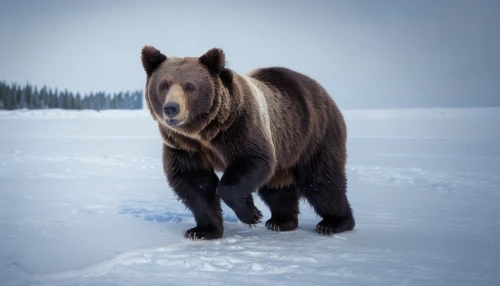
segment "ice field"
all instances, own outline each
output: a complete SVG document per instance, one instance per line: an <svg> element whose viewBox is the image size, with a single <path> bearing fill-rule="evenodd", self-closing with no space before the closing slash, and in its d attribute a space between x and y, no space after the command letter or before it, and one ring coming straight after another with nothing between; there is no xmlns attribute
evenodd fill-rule
<svg viewBox="0 0 500 286"><path fill-rule="evenodd" d="M452 109L427 108L422 109L366 110L342 110L348 124L348 194L357 224L354 231L333 236L322 236L313 231L319 219L306 202L302 201L298 230L281 234L267 230L263 223L252 229L239 222L233 212L224 205L225 232L223 239L211 241L192 241L184 239L184 231L194 226L193 217L173 195L162 172L161 141L155 124L146 111L103 111L24 110L0 112L0 285L333 285L500 285L500 108L474 108ZM269 211L257 197L256 205L264 214L264 221L270 217Z"/></svg>

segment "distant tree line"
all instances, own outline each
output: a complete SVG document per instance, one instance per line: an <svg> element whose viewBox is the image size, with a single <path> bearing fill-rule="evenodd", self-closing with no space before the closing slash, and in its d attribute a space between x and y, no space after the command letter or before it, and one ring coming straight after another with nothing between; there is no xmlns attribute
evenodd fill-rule
<svg viewBox="0 0 500 286"><path fill-rule="evenodd" d="M23 86L13 83L9 85L2 81L0 84L0 109L5 109L9 110L18 109L41 109L54 108L79 110L84 109L100 110L113 109L143 109L142 90L131 91L122 92L111 94L103 92L97 92L83 95L78 92L76 94L67 90L61 91L44 86L40 89L29 84Z"/></svg>

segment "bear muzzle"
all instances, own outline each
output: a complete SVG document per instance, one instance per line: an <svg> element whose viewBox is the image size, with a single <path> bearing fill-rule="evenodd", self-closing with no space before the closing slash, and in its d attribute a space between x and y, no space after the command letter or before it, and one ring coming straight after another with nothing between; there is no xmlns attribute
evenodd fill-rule
<svg viewBox="0 0 500 286"><path fill-rule="evenodd" d="M172 126L177 126L182 124L186 120L187 116L187 110L185 102L185 96L182 89L179 85L174 85L166 96L166 100L163 106L163 117L167 125Z"/></svg>
<svg viewBox="0 0 500 286"><path fill-rule="evenodd" d="M175 102L168 102L164 105L163 110L165 121L165 123L170 126L175 126L180 125L183 121L183 119L176 119L176 117L180 112L181 109L179 104Z"/></svg>

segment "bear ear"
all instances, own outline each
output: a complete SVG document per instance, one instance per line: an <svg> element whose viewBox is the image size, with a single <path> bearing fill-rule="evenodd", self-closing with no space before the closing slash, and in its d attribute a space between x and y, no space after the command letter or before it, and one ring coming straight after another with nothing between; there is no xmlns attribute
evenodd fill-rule
<svg viewBox="0 0 500 286"><path fill-rule="evenodd" d="M154 70L163 62L168 58L158 50L152 46L144 46L142 50L141 57L142 64L146 73L148 77L150 77Z"/></svg>
<svg viewBox="0 0 500 286"><path fill-rule="evenodd" d="M233 79L233 74L231 70L226 68L223 68L220 73L220 78L225 86L229 86L232 83Z"/></svg>
<svg viewBox="0 0 500 286"><path fill-rule="evenodd" d="M222 49L217 48L213 48L207 52L202 56L199 59L200 62L207 67L212 72L217 73L221 72L225 65L225 55Z"/></svg>

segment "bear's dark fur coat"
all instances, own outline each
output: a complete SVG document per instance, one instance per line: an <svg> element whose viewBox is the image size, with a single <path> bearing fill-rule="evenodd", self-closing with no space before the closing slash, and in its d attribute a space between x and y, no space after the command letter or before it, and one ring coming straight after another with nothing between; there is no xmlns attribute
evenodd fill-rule
<svg viewBox="0 0 500 286"><path fill-rule="evenodd" d="M142 51L142 63L147 75L146 90L147 105L153 118L157 121L163 141L163 157L164 171L170 185L179 198L193 213L197 226L187 231L185 236L194 239L213 239L223 237L223 223L220 198L226 203L243 223L253 225L260 222L262 214L254 205L252 193L258 190L259 195L270 208L272 216L266 223L267 228L276 231L292 230L298 227L299 197L305 197L323 219L316 227L318 233L329 234L352 230L355 224L351 208L346 195L346 128L343 116L332 99L321 85L307 76L285 68L278 67L257 69L246 75L240 75L225 67L225 55L221 49L212 49L202 56L189 58L167 57L152 46L145 46ZM224 171L220 180L214 171Z"/></svg>

